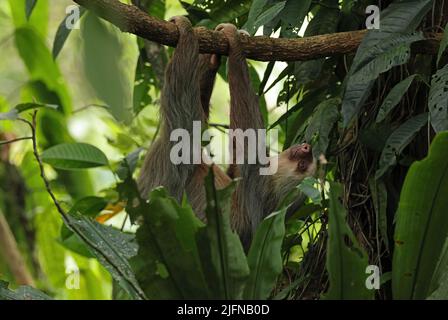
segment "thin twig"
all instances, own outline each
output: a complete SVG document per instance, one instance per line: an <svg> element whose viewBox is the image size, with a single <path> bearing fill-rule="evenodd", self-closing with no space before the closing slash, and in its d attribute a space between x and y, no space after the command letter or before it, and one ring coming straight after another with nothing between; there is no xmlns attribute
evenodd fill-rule
<svg viewBox="0 0 448 320"><path fill-rule="evenodd" d="M33 138L31 137L20 137L22 138L18 138L6 141L0 141L0 146L3 145L10 144L20 141L26 140L30 140Z"/></svg>
<svg viewBox="0 0 448 320"><path fill-rule="evenodd" d="M67 218L67 214L62 207L55 196L51 189L49 181L46 177L42 161L38 152L36 134L36 122L37 110L35 110L32 117L32 122L29 122L28 120L20 118L20 120L28 124L31 130L32 134L33 153L35 158L38 163L40 171L40 175L44 183L47 192L50 196L55 206L62 217L67 223L69 226L70 224Z"/></svg>
<svg viewBox="0 0 448 320"><path fill-rule="evenodd" d="M110 109L109 106L97 104L91 104L84 106L78 109L73 111L72 114L75 114L83 111L89 108L93 107L105 109L107 110Z"/></svg>

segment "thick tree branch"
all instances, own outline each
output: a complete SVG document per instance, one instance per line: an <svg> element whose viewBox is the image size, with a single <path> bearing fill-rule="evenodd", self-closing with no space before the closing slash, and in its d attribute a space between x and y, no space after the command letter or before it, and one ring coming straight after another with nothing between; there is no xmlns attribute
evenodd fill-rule
<svg viewBox="0 0 448 320"><path fill-rule="evenodd" d="M339 54L347 54L355 51L366 33L366 29L360 31L344 32L297 39L291 39L260 37L244 37L241 43L248 58L261 61L292 61L309 60ZM174 24L150 16L135 6L124 4L117 0L72 0L75 2L94 12L99 16L119 27L122 31L131 33L151 41L174 47L178 38L178 31ZM225 56L228 50L227 41L220 33L202 28L196 28L200 43L200 52L205 53L218 53ZM442 34L427 34L427 40L416 43L413 47L413 52L424 53L436 53Z"/></svg>

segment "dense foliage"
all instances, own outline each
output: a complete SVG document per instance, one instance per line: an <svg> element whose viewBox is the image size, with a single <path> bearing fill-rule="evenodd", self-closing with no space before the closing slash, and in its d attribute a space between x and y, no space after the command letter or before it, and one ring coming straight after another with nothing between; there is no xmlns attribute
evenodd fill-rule
<svg viewBox="0 0 448 320"><path fill-rule="evenodd" d="M225 190L214 190L212 175L207 178L207 225L197 219L187 200L177 204L161 187L152 191L147 202L139 194L135 182L144 152L158 134L157 112L164 67L172 49L124 33L82 8L80 29L66 30L63 14L72 1L48 0L12 0L0 2L0 49L6 53L0 64L0 229L11 237L0 236L0 299L172 299L321 299L448 299L448 110L448 60L444 54L448 41L447 30L437 52L414 51L429 32L443 33L448 19L443 10L443 1L429 0L375 1L353 0L270 0L221 1L129 0L152 16L165 19L174 14L187 14L194 25L212 28L222 22L233 22L251 34L293 38L365 29L366 7L371 4L381 6L380 30L368 30L356 53L296 62L250 62L253 85L259 95L266 127L279 129L281 150L304 140L312 143L314 155L322 160L317 177L305 179L259 227L247 256L237 235L230 229L229 204L234 184ZM228 101L224 80L225 63L212 100L212 126L226 132ZM287 207L300 190L309 198L289 219L285 219ZM368 287L371 280L381 285L377 288ZM378 269L379 279L369 278Z"/></svg>

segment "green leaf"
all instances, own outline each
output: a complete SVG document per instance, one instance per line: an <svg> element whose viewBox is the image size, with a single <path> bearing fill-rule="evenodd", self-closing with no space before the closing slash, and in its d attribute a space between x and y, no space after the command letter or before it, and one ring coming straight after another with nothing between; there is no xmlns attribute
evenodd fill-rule
<svg viewBox="0 0 448 320"><path fill-rule="evenodd" d="M380 180L373 179L372 177L369 181L369 186L375 211L377 224L377 229L379 229L380 234L383 241L385 245L387 250L389 250L389 243L387 229L387 190L384 182Z"/></svg>
<svg viewBox="0 0 448 320"><path fill-rule="evenodd" d="M297 37L297 34L301 27L305 18L310 10L311 0L298 1L294 0L287 0L284 8L278 16L282 22L281 29L281 37L285 37L289 38L293 37ZM324 5L328 5L328 1L333 2L338 0L323 0Z"/></svg>
<svg viewBox="0 0 448 320"><path fill-rule="evenodd" d="M146 49L142 48L138 59L136 68L135 73L135 79L133 95L133 110L136 115L145 108L144 107L153 103L153 97L149 94L152 87L156 88L159 83L158 82L152 66L149 63L147 57Z"/></svg>
<svg viewBox="0 0 448 320"><path fill-rule="evenodd" d="M396 105L400 102L402 98L409 88L412 82L417 75L415 74L408 77L400 82L392 88L380 107L376 120L377 123L383 121Z"/></svg>
<svg viewBox="0 0 448 320"><path fill-rule="evenodd" d="M382 72L404 60L394 57L395 54L402 55L406 50L392 46L394 39L408 33L413 32L430 8L432 0L411 0L391 3L381 14L381 30L369 30L358 49L349 73L342 105L343 122L346 127L360 111L362 106L370 94L371 89L378 72ZM366 79L371 79L361 82L352 77L354 73L371 62L370 66L361 75ZM393 63L388 65L387 58L393 58ZM375 74L369 74L367 70L372 70ZM373 62L378 55L380 60ZM406 42L404 37L400 41Z"/></svg>
<svg viewBox="0 0 448 320"><path fill-rule="evenodd" d="M120 179L124 181L125 180L129 177L133 178L132 177L132 176L137 166L137 164L140 154L143 150L143 148L137 148L137 149L127 155L120 164L118 169L117 170L117 174Z"/></svg>
<svg viewBox="0 0 448 320"><path fill-rule="evenodd" d="M431 81L431 85L429 95L428 106L430 113L430 118L432 126L436 132L448 130L448 93L447 95L448 87L448 65L445 65L443 68L438 70L434 76L433 74Z"/></svg>
<svg viewBox="0 0 448 320"><path fill-rule="evenodd" d="M448 44L448 22L445 26L443 35L439 48L437 58L437 65L439 65L440 60Z"/></svg>
<svg viewBox="0 0 448 320"><path fill-rule="evenodd" d="M141 286L148 298L167 299L206 299L211 297L208 287L212 285L205 279L199 259L199 253L196 241L198 230L204 225L197 218L189 205L180 206L173 198L168 196L164 188L153 189L149 196L149 203L140 202L138 209L143 222L137 232L137 241L139 245L138 255L132 259L131 263Z"/></svg>
<svg viewBox="0 0 448 320"><path fill-rule="evenodd" d="M329 144L329 137L332 129L339 118L339 112L338 107L341 102L339 98L334 98L332 99L326 100L319 104L311 119L308 127L305 133L305 140L313 145L313 154L315 158L318 158L321 154L325 155Z"/></svg>
<svg viewBox="0 0 448 320"><path fill-rule="evenodd" d="M340 18L340 11L338 7L338 0L326 0L325 3L328 6L319 6L317 12L308 25L304 35L306 37L324 34L330 34L336 32ZM321 73L322 67L326 59L317 59L305 61L299 61L294 63L294 74L299 83L305 83L309 81L317 79ZM308 12L309 5L308 1L295 1L291 1L296 5L308 6L305 14Z"/></svg>
<svg viewBox="0 0 448 320"><path fill-rule="evenodd" d="M251 63L247 66L249 67L249 71L250 77L252 84L252 86L256 92L260 86L261 82L261 81L257 72L255 68ZM262 95L258 97L259 101L259 106L263 121L264 124L268 123L268 112L265 97L266 96Z"/></svg>
<svg viewBox="0 0 448 320"><path fill-rule="evenodd" d="M78 214L89 217L94 218L107 206L108 202L104 199L100 197L93 196L89 196L80 199L76 202L70 210L69 213L74 215Z"/></svg>
<svg viewBox="0 0 448 320"><path fill-rule="evenodd" d="M49 17L49 0L35 0L35 4L32 10L32 13L29 17L27 14L28 8L31 3L26 3L31 1L29 0L9 0L9 4L11 16L13 23L13 25L17 28L25 26L29 26L33 28L40 36L45 37L47 36Z"/></svg>
<svg viewBox="0 0 448 320"><path fill-rule="evenodd" d="M253 30L257 30L259 27L264 25L268 23L277 17L279 13L283 10L286 4L286 0L281 2L275 3L275 4L258 16L253 25Z"/></svg>
<svg viewBox="0 0 448 320"><path fill-rule="evenodd" d="M432 282L431 289L436 288L428 298L429 299L444 299L444 300L448 299L448 237L447 237L440 257L438 260L437 265L432 278Z"/></svg>
<svg viewBox="0 0 448 320"><path fill-rule="evenodd" d="M312 177L307 177L297 186L298 190L304 194L309 198L311 199L314 204L316 204L321 205L322 201L322 196L320 190L315 187L315 186L319 184L318 180L316 178Z"/></svg>
<svg viewBox="0 0 448 320"><path fill-rule="evenodd" d="M128 123L131 119L132 91L134 74L129 72L129 66L126 62L125 57L124 45L126 44L124 36L115 26L108 24L92 13L89 12L85 14L81 24L81 35L83 43L82 50L84 65L84 69L88 82L92 87L98 98L102 100L109 107L108 111L118 120Z"/></svg>
<svg viewBox="0 0 448 320"><path fill-rule="evenodd" d="M84 257L91 258L95 258L95 255L92 254L87 245L78 235L69 229L66 225L62 225L60 232L60 238L56 240L65 248L80 255Z"/></svg>
<svg viewBox="0 0 448 320"><path fill-rule="evenodd" d="M37 2L37 0L26 0L26 18L29 19L35 6Z"/></svg>
<svg viewBox="0 0 448 320"><path fill-rule="evenodd" d="M28 286L21 286L17 289L13 291L8 289L8 284L5 282L0 280L0 300L51 300L53 299L42 292L32 287Z"/></svg>
<svg viewBox="0 0 448 320"><path fill-rule="evenodd" d="M0 113L0 120L16 120L18 117L20 113L30 110L34 109L43 108L47 108L56 109L59 107L56 105L45 104L33 103L21 103L23 104L19 104L14 108L8 112L4 113Z"/></svg>
<svg viewBox="0 0 448 320"><path fill-rule="evenodd" d="M424 113L409 119L394 131L388 138L385 146L380 157L378 170L376 171L375 178L378 179L382 177L390 167L395 165L397 161L397 156L399 156L406 146L412 141L414 137L420 130L428 121L428 113Z"/></svg>
<svg viewBox="0 0 448 320"><path fill-rule="evenodd" d="M49 164L58 169L72 170L90 168L109 165L107 158L101 150L89 144L81 143L64 143L52 147L42 152L41 157L42 161Z"/></svg>
<svg viewBox="0 0 448 320"><path fill-rule="evenodd" d="M240 17L248 12L252 2L252 0L229 0L225 2L221 1L213 1L209 7L210 9L210 16L212 20L218 23L225 22L234 21L235 19Z"/></svg>
<svg viewBox="0 0 448 320"><path fill-rule="evenodd" d="M15 42L20 55L27 68L32 80L36 82L40 82L44 84L49 91L56 95L61 103L61 111L66 114L71 111L71 101L61 73L50 52L46 46L44 39L40 35L36 33L34 29L30 27L22 27L15 30Z"/></svg>
<svg viewBox="0 0 448 320"><path fill-rule="evenodd" d="M67 28L67 22L69 19L73 19L73 18L72 14L68 14L63 20L60 24L58 28L54 39L53 46L52 54L54 59L56 59L62 49L72 30L72 29ZM79 18L81 18L86 11L83 7L79 7Z"/></svg>
<svg viewBox="0 0 448 320"><path fill-rule="evenodd" d="M234 183L222 190L216 190L214 186L214 179L213 170L210 170L209 174L206 179L206 187L207 205L206 210L207 226L198 235L199 250L201 258L202 266L212 292L215 299L241 299L246 281L250 273L245 254L238 235L232 231L230 222L231 206L231 199L234 188Z"/></svg>
<svg viewBox="0 0 448 320"><path fill-rule="evenodd" d="M409 60L411 52L410 47L411 44L417 41L423 40L424 38L422 33L413 33L415 34L402 35L398 35L390 39L386 39L372 48L368 55L369 59L373 55L373 59L362 64L358 69L354 69L351 76L355 82L367 83L368 81L375 80L380 74L385 72L396 66L404 64Z"/></svg>
<svg viewBox="0 0 448 320"><path fill-rule="evenodd" d="M128 261L131 258L137 254L137 246L134 241L134 235L126 234L109 226L104 226L89 218L81 215L66 215L64 218L66 225L78 236L85 242L92 254L96 256L101 264L109 271L112 276L129 295L135 299L144 299L145 295L138 285L137 281Z"/></svg>
<svg viewBox="0 0 448 320"><path fill-rule="evenodd" d="M285 218L287 206L278 211L273 213L264 219L258 227L251 244L247 259L251 272L244 293L244 299L256 300L268 298L272 291L277 279L283 268L282 254L281 249L285 232Z"/></svg>
<svg viewBox="0 0 448 320"><path fill-rule="evenodd" d="M356 238L346 222L346 209L341 205L340 199L342 192L342 187L338 184L334 183L330 183L330 202L328 228L327 263L327 269L329 274L330 288L323 298L332 300L339 299L349 300L356 299L373 299L374 295L374 291L367 289L365 283L367 276L365 272L368 265L368 256L358 244Z"/></svg>
<svg viewBox="0 0 448 320"><path fill-rule="evenodd" d="M446 211L448 204L448 132L444 132L437 135L432 142L428 156L421 161L417 161L410 167L401 191L399 206L396 215L397 222L394 236L395 246L392 271L393 275L392 289L394 299L424 299L434 291L441 282L443 277L435 277L443 273L438 268L446 269L446 259L444 264L439 264L448 236L448 222Z"/></svg>
<svg viewBox="0 0 448 320"><path fill-rule="evenodd" d="M255 25L256 18L263 12L263 8L265 7L268 2L268 0L254 0L251 5L247 20L244 26L243 25L243 29L247 31L252 35L256 32Z"/></svg>
<svg viewBox="0 0 448 320"><path fill-rule="evenodd" d="M448 298L448 270L444 275L443 280L442 280L440 285L437 290L434 291L428 298L428 299L433 300L447 300Z"/></svg>

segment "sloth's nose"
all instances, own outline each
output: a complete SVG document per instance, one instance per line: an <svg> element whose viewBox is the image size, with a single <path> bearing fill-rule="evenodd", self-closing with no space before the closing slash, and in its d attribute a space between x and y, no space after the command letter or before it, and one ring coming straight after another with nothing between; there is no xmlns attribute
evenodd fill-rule
<svg viewBox="0 0 448 320"><path fill-rule="evenodd" d="M309 153L311 150L311 145L310 145L307 143L303 143L302 146L302 151L305 153Z"/></svg>

